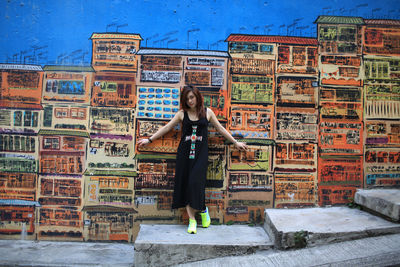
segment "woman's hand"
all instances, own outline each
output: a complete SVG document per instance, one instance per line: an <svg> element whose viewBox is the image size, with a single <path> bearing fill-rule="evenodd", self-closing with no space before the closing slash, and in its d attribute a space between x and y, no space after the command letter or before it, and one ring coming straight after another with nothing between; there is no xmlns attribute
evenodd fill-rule
<svg viewBox="0 0 400 267"><path fill-rule="evenodd" d="M137 147L142 147L152 142L148 139L150 138L147 138L139 140L137 144L139 146Z"/></svg>
<svg viewBox="0 0 400 267"><path fill-rule="evenodd" d="M243 151L247 151L248 149L248 145L247 147L246 143L240 142L236 142L235 145L236 148Z"/></svg>

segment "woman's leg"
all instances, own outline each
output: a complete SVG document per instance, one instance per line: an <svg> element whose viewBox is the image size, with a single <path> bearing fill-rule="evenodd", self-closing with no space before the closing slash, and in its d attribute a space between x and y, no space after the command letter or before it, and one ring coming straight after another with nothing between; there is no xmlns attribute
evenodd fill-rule
<svg viewBox="0 0 400 267"><path fill-rule="evenodd" d="M189 217L189 223L187 232L191 234L196 234L197 232L197 228L196 230L197 224L195 217L195 211L191 206L190 208L189 203L186 207L187 212Z"/></svg>
<svg viewBox="0 0 400 267"><path fill-rule="evenodd" d="M195 220L195 210L191 207L188 205L190 204L186 205L186 209L189 217L190 219Z"/></svg>

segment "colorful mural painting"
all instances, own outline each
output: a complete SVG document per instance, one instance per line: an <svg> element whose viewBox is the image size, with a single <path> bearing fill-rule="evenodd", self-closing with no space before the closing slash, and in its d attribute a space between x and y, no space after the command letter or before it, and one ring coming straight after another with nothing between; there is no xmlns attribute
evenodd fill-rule
<svg viewBox="0 0 400 267"><path fill-rule="evenodd" d="M196 49L148 48L145 44L150 38L143 39L138 33L94 32L90 37L92 52L90 66L58 64L39 65L6 63L0 64L0 238L18 238L25 233L29 239L47 240L110 241L134 242L141 223L185 223L189 219L183 210L171 210L177 148L180 137L180 125L150 145L139 148L135 145L139 139L151 136L180 110L180 92L184 85L195 85L203 93L205 103L235 138L248 144L249 151L238 151L210 126L206 200L213 223L262 223L265 208L297 208L315 206L342 205L350 202L358 188L400 187L400 20L322 15L316 18L317 36L310 37L258 34L230 34L226 37L227 51Z"/></svg>

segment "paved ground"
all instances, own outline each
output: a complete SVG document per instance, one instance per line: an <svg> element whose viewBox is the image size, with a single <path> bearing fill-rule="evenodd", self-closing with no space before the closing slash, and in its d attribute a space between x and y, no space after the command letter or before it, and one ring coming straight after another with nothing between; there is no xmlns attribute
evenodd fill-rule
<svg viewBox="0 0 400 267"><path fill-rule="evenodd" d="M33 241L11 240L0 240L0 266L54 266L61 267L80 266L105 266L128 267L133 266L134 260L134 248L133 244L103 243L75 242L55 242L43 241L37 242Z"/></svg>
<svg viewBox="0 0 400 267"><path fill-rule="evenodd" d="M190 263L181 266L205 267L234 266L248 267L267 266L369 266L400 266L400 234L367 238L305 249L284 251L271 250L250 255L234 257L226 257ZM0 266L115 266L134 266L133 244L99 243L65 242L52 242L16 241L0 240Z"/></svg>
<svg viewBox="0 0 400 267"><path fill-rule="evenodd" d="M355 266L359 267L366 266L400 266L400 234L391 235L361 239L326 245L317 247L285 251L279 251L273 250L257 253L252 255L233 257L227 257L202 261L180 265L178 266L203 267L239 266L242 267L265 267L272 266L277 267L334 266Z"/></svg>

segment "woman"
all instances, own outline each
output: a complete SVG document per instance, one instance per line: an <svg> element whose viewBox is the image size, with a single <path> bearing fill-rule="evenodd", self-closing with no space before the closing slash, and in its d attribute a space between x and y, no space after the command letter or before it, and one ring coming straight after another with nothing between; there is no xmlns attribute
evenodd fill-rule
<svg viewBox="0 0 400 267"><path fill-rule="evenodd" d="M175 178L172 209L186 207L189 219L188 233L196 233L197 223L195 219L195 213L199 210L202 220L202 227L207 228L210 224L210 218L207 207L205 205L205 188L208 159L208 122L212 123L218 132L235 145L238 150L247 150L247 146L245 143L237 142L227 130L220 124L212 110L204 107L203 97L198 89L192 86L185 86L182 91L180 100L182 109L178 112L170 122L161 128L152 136L145 139L141 139L138 143L139 147L146 145L159 138L168 132L179 123L182 123L182 134L180 143L178 148L177 155Z"/></svg>

